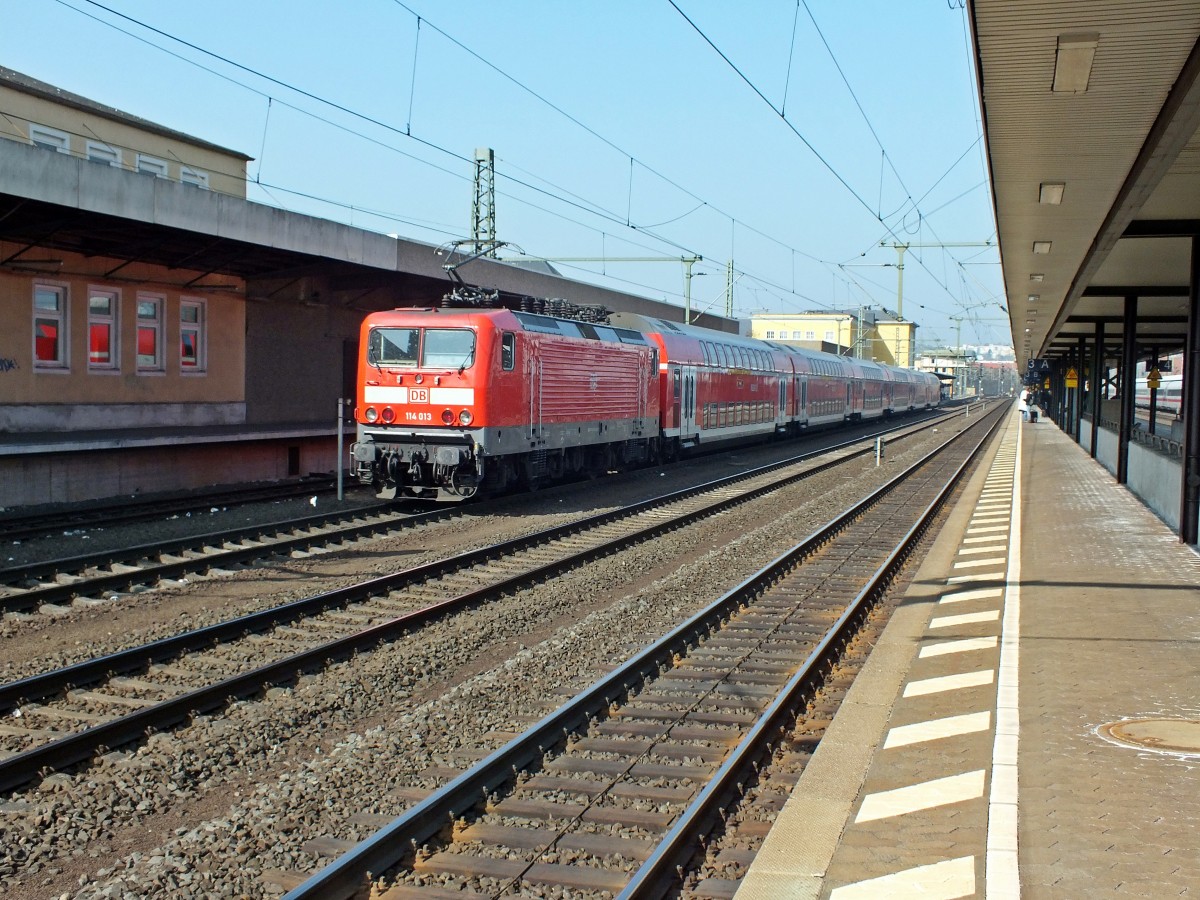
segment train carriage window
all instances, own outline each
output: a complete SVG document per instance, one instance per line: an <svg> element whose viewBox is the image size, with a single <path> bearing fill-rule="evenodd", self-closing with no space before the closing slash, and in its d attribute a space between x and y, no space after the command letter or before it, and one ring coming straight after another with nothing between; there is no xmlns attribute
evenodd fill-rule
<svg viewBox="0 0 1200 900"><path fill-rule="evenodd" d="M680 372L677 368L673 373L673 397L678 400L681 395L681 376Z"/></svg>
<svg viewBox="0 0 1200 900"><path fill-rule="evenodd" d="M421 366L431 368L446 368L462 370L473 364L475 353L475 331L468 329L443 329L427 328L422 343Z"/></svg>
<svg viewBox="0 0 1200 900"><path fill-rule="evenodd" d="M515 334L510 332L506 332L502 334L501 347L501 366L504 371L511 371L515 369Z"/></svg>
<svg viewBox="0 0 1200 900"><path fill-rule="evenodd" d="M377 365L416 366L420 334L420 328L377 328L372 330L368 339L368 359Z"/></svg>

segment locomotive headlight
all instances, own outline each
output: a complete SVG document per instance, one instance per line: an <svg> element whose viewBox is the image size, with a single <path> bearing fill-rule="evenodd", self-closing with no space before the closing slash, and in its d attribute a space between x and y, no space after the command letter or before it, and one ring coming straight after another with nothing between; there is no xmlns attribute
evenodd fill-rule
<svg viewBox="0 0 1200 900"><path fill-rule="evenodd" d="M378 412L376 408L372 407L368 407L365 412L365 417L367 421L372 423L376 421L378 417Z"/></svg>
<svg viewBox="0 0 1200 900"><path fill-rule="evenodd" d="M424 379L421 373L417 373L414 378L415 384L422 384Z"/></svg>
<svg viewBox="0 0 1200 900"><path fill-rule="evenodd" d="M384 423L391 424L395 419L395 411L390 407L385 407L382 413L382 419Z"/></svg>
<svg viewBox="0 0 1200 900"><path fill-rule="evenodd" d="M459 420L462 425L466 426L470 425L473 420L473 416L469 410L463 409L459 415Z"/></svg>
<svg viewBox="0 0 1200 900"><path fill-rule="evenodd" d="M453 411L448 408L442 411L441 418L444 424L449 425L453 423L454 417Z"/></svg>

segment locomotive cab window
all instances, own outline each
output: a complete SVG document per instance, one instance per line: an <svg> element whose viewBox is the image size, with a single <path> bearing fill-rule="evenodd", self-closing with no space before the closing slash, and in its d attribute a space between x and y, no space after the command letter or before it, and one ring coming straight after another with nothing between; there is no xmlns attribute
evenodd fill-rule
<svg viewBox="0 0 1200 900"><path fill-rule="evenodd" d="M515 354L516 350L515 341L515 334L508 332L502 333L501 348L501 366L504 371L512 371L515 367Z"/></svg>
<svg viewBox="0 0 1200 900"><path fill-rule="evenodd" d="M431 329L383 327L372 330L368 345L368 360L373 364L382 366L415 367L450 369L465 369L473 364L475 352L475 332L469 329Z"/></svg>
<svg viewBox="0 0 1200 900"><path fill-rule="evenodd" d="M468 329L430 329L425 330L421 356L421 366L429 368L448 368L461 370L473 365L475 352L475 332Z"/></svg>
<svg viewBox="0 0 1200 900"><path fill-rule="evenodd" d="M409 366L416 366L420 334L420 330L413 328L377 328L371 331L368 344L368 359L376 365Z"/></svg>

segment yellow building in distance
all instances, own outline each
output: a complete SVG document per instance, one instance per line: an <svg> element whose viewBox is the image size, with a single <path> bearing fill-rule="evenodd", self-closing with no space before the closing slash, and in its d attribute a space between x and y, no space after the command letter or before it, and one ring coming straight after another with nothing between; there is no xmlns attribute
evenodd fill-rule
<svg viewBox="0 0 1200 900"><path fill-rule="evenodd" d="M838 311L794 313L759 313L750 317L750 335L755 338L790 344L827 352L870 360L901 367L912 367L916 323L898 319L885 311L865 309L860 311Z"/></svg>

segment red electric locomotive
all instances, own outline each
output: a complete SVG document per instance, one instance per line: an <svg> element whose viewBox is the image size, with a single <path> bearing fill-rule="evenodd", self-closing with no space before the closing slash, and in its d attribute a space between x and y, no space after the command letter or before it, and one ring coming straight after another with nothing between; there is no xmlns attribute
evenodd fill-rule
<svg viewBox="0 0 1200 900"><path fill-rule="evenodd" d="M616 468L674 458L691 447L757 439L939 404L939 383L932 375L627 313L613 314L610 324L591 323L500 308L400 309L368 315L362 326L357 407L357 439L351 448L355 476L376 487L381 498L409 497L456 501L515 483L531 488L567 475L599 474Z"/></svg>
<svg viewBox="0 0 1200 900"><path fill-rule="evenodd" d="M482 488L502 489L513 481L531 487L567 474L600 473L625 465L656 460L659 452L659 399L657 350L643 334L626 328L572 321L504 309L398 309L369 315L361 327L356 440L350 449L356 478L376 487L380 498L411 497L455 501L470 498Z"/></svg>

